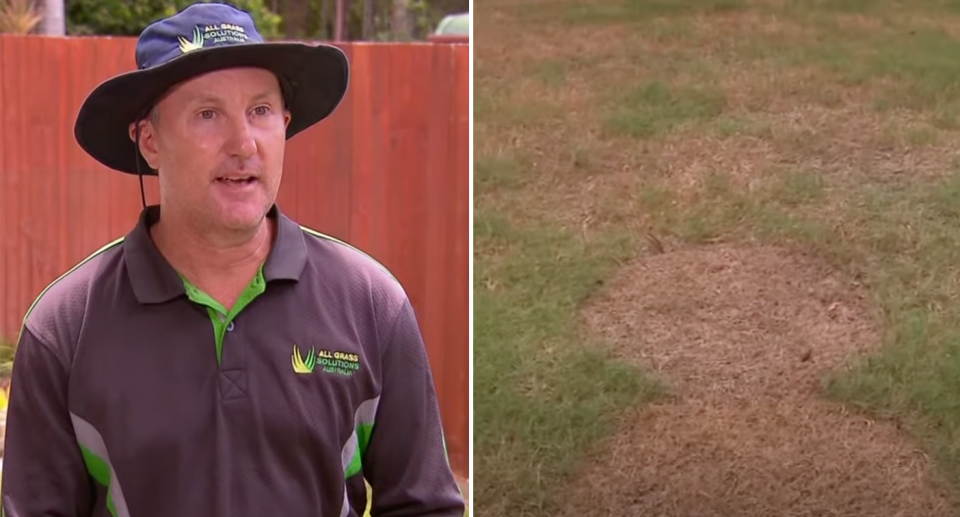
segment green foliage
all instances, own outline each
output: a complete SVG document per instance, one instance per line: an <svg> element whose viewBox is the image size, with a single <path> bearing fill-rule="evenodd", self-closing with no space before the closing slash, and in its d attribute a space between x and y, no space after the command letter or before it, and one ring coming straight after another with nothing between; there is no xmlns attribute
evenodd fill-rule
<svg viewBox="0 0 960 517"><path fill-rule="evenodd" d="M67 33L73 35L91 35L98 34L107 35L136 36L148 25L162 18L173 15L196 1L194 0L67 0L65 5L67 20ZM263 0L232 0L231 4L250 13L264 38L278 38L281 21L280 16L270 11Z"/></svg>
<svg viewBox="0 0 960 517"><path fill-rule="evenodd" d="M462 0L407 0L408 16L410 21L414 39L420 39L431 33L443 17L452 12L466 11L469 7L469 3ZM309 38L329 39L333 37L336 20L335 13L336 0L310 0L310 15L303 28ZM365 39L377 41L388 41L405 39L402 35L394 34L391 27L393 4L392 0L371 0L373 4L372 34L368 35ZM364 39L363 33L365 6L365 0L347 2L345 16L344 39L351 40Z"/></svg>
<svg viewBox="0 0 960 517"><path fill-rule="evenodd" d="M0 340L0 380L7 378L11 375L14 357L16 349L15 344L6 341Z"/></svg>
<svg viewBox="0 0 960 517"><path fill-rule="evenodd" d="M103 35L136 36L148 25L162 18L175 14L197 0L65 0L68 35ZM250 13L262 35L269 40L284 37L300 39L331 39L334 34L336 0L298 0L301 4L290 1L281 4L279 12L272 12L268 0L228 0L231 4ZM408 0L408 15L412 26L414 39L420 39L431 33L442 18L449 13L466 11L470 6L466 0ZM372 33L365 39L376 40L395 40L403 38L391 30L393 4L391 0L371 0L373 4ZM366 1L360 0L346 3L344 40L362 39ZM303 11L295 10L294 5L305 7Z"/></svg>

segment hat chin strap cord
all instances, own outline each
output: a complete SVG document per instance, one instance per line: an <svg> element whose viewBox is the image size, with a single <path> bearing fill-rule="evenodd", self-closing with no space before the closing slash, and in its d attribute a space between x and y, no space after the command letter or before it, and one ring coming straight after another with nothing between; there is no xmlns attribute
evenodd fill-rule
<svg viewBox="0 0 960 517"><path fill-rule="evenodd" d="M145 210L146 206L145 193L142 171L140 169L140 153L139 149L140 131L140 123L143 119L138 119L135 124L135 162L140 185L140 189L142 206Z"/></svg>

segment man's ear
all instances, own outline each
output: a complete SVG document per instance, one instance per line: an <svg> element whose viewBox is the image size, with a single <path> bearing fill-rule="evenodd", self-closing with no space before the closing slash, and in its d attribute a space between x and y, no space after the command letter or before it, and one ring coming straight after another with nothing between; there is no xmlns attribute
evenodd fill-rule
<svg viewBox="0 0 960 517"><path fill-rule="evenodd" d="M130 139L137 143L137 135L136 133L138 126L140 131L139 138L139 150L145 160L153 170L159 170L159 154L157 146L157 140L156 129L150 120L142 120L135 123L131 123L128 129Z"/></svg>
<svg viewBox="0 0 960 517"><path fill-rule="evenodd" d="M285 129L289 127L289 123L291 122L292 118L291 112L287 109L284 109L284 113Z"/></svg>

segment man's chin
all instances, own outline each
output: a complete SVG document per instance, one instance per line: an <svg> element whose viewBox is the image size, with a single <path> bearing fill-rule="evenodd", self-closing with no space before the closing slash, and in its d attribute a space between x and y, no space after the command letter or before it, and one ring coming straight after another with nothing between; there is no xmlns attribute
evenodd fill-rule
<svg viewBox="0 0 960 517"><path fill-rule="evenodd" d="M265 207L260 204L256 206L230 207L230 209L221 211L215 223L225 230L235 232L253 231L258 229L265 221L269 206Z"/></svg>

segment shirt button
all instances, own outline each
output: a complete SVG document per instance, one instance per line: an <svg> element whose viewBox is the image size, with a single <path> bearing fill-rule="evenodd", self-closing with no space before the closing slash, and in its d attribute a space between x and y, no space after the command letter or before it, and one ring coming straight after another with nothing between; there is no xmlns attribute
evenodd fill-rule
<svg viewBox="0 0 960 517"><path fill-rule="evenodd" d="M229 323L228 324L226 330L229 332L233 330L234 328L234 322L232 321Z"/></svg>

